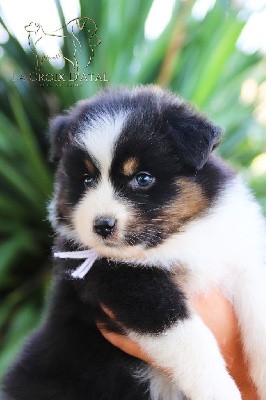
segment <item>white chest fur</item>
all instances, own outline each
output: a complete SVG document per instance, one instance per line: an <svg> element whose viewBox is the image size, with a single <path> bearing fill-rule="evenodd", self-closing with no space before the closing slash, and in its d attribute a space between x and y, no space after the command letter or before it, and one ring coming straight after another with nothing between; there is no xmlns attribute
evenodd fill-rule
<svg viewBox="0 0 266 400"><path fill-rule="evenodd" d="M177 268L177 280L179 266L188 271L188 277L191 278L188 287L193 291L202 291L207 285L217 285L231 301L235 309L239 324L245 352L250 362L250 372L261 400L266 400L266 297L265 293L266 281L265 244L265 223L259 207L248 190L238 178L230 184L206 215L196 221L191 222L184 232L178 234L149 253L145 263L152 265L161 264L164 268L171 269ZM171 400L173 388L163 388L160 378L153 374L151 378L151 389L156 387L154 399L165 399L164 394L159 391L168 392ZM176 348L181 349L180 340L174 345L180 326L177 326L170 345L166 340L167 334L161 338L165 346L163 353L166 354L166 349L171 352L176 352L177 359L181 361ZM236 399L239 395L228 380L228 393L223 392L226 385L222 385L218 391L225 398ZM196 399L206 398L206 393L201 397L200 390L205 390L207 386L202 385L197 392L193 388L189 397ZM207 338L202 350L206 352L206 358L212 354L211 339ZM141 338L146 349L150 338ZM201 346L199 346L192 359L194 367L197 353ZM157 364L161 365L160 352L154 358L158 357ZM190 342L189 349L193 348L193 340L197 340L198 335ZM186 334L180 337L186 339L191 331L188 329ZM190 357L184 361L184 365L188 365ZM195 371L200 371L199 364ZM203 332L204 328L202 326L199 332ZM151 353L154 345L152 340ZM174 359L169 354L169 360ZM180 382L184 383L183 377ZM188 371L188 376L192 369Z"/></svg>
<svg viewBox="0 0 266 400"><path fill-rule="evenodd" d="M195 289L199 289L205 284L215 284L225 286L229 275L238 275L247 271L253 272L265 263L265 242L266 238L265 227L261 210L249 191L244 185L240 178L236 178L226 189L208 212L202 217L188 224L184 232L178 234L148 252L145 262L151 265L161 265L167 269L172 269L181 264L189 269L195 276L194 283Z"/></svg>

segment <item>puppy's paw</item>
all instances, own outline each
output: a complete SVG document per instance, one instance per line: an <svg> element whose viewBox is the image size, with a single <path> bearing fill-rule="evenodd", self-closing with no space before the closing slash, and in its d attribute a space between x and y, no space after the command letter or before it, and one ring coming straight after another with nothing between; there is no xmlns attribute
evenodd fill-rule
<svg viewBox="0 0 266 400"><path fill-rule="evenodd" d="M233 379L228 375L228 376L221 385L218 391L213 398L213 399L218 400L241 400L242 398L241 394Z"/></svg>
<svg viewBox="0 0 266 400"><path fill-rule="evenodd" d="M235 383L231 377L227 373L227 376L223 379L216 382L211 381L203 386L199 386L194 392L189 395L190 400L241 400L242 398L240 393Z"/></svg>

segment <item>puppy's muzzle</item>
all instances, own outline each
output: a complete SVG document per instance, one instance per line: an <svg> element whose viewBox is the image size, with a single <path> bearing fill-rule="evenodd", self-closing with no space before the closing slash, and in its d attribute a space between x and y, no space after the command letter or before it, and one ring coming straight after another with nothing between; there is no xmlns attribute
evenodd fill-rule
<svg viewBox="0 0 266 400"><path fill-rule="evenodd" d="M104 238L104 239L111 235L114 231L116 226L116 220L112 217L104 216L102 217L98 217L94 220L94 224L93 228L96 233Z"/></svg>

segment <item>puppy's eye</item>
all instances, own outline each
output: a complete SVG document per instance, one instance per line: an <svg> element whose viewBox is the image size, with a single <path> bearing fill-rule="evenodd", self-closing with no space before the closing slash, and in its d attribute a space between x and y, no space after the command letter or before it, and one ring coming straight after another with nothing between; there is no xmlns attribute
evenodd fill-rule
<svg viewBox="0 0 266 400"><path fill-rule="evenodd" d="M84 184L85 188L91 187L93 184L95 180L95 178L90 175L86 174L85 176L84 174Z"/></svg>
<svg viewBox="0 0 266 400"><path fill-rule="evenodd" d="M149 187L154 183L155 179L152 175L146 172L141 172L137 174L134 179L135 182L134 186L143 187Z"/></svg>

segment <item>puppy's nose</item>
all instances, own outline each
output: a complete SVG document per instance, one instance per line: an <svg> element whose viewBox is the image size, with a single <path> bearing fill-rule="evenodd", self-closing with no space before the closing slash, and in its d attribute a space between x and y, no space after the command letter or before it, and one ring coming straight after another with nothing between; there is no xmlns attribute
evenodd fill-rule
<svg viewBox="0 0 266 400"><path fill-rule="evenodd" d="M100 235L104 238L106 238L110 235L111 235L115 228L116 222L116 220L112 217L99 217L94 220L94 227L93 227L95 232Z"/></svg>

